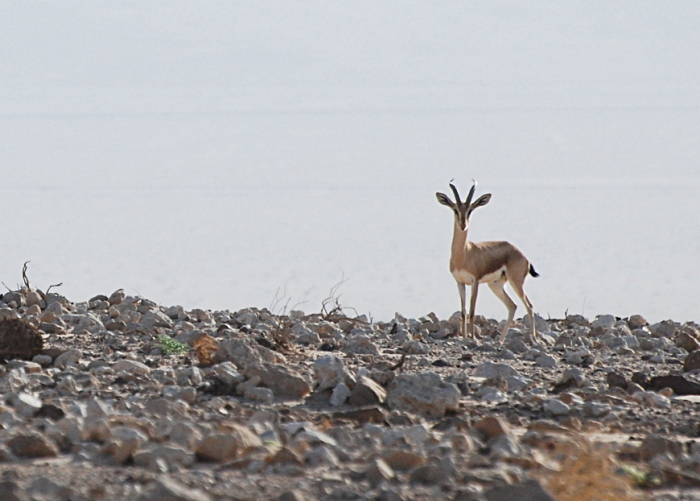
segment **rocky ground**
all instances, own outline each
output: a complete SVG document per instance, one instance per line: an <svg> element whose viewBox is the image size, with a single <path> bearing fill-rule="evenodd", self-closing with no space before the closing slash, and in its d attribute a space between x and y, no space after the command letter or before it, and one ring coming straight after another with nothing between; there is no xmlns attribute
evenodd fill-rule
<svg viewBox="0 0 700 501"><path fill-rule="evenodd" d="M515 323L501 349L494 343L499 323L478 317L479 343L456 336L458 319L396 317L385 323L347 315L340 307L316 315L293 311L286 316L252 308L235 312L163 307L143 298L126 296L122 290L75 304L56 293L47 294L27 288L3 294L0 305L0 391L0 500L370 500L541 501L654 499L659 500L700 500L700 379L699 325L666 321L649 326L641 316L622 319L606 314L596 318L536 319L541 345L531 346L526 340L527 325ZM43 346L34 346L31 336L43 337Z"/></svg>

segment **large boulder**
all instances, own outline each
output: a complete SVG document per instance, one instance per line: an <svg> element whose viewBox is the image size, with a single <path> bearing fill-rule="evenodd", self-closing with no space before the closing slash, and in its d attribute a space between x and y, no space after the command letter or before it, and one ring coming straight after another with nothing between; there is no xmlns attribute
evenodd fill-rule
<svg viewBox="0 0 700 501"><path fill-rule="evenodd" d="M424 372L416 374L403 374L393 381L389 387L387 397L387 403L390 408L423 414L428 417L441 417L449 410L456 410L461 395L459 389L453 384L445 382L435 372Z"/></svg>
<svg viewBox="0 0 700 501"><path fill-rule="evenodd" d="M340 383L345 381L347 374L342 360L335 356L329 355L320 358L315 361L313 365L314 376L318 384L318 389L323 390L336 387Z"/></svg>
<svg viewBox="0 0 700 501"><path fill-rule="evenodd" d="M265 386L271 390L277 398L292 399L298 399L303 398L311 392L311 386L308 381L297 372L285 365L279 364L263 363L249 366L242 372L249 378L259 377L261 384Z"/></svg>
<svg viewBox="0 0 700 501"><path fill-rule="evenodd" d="M213 433L203 438L197 446L196 451L196 455L205 460L217 462L224 462L230 460L236 459L246 453L250 450L261 446L260 440L251 430L244 426L234 424L230 424L225 432L221 432Z"/></svg>
<svg viewBox="0 0 700 501"><path fill-rule="evenodd" d="M263 363L276 363L281 361L281 356L250 339L237 339L233 338L219 343L219 347L214 357L215 362L230 361L234 363L238 370L242 370L251 365Z"/></svg>

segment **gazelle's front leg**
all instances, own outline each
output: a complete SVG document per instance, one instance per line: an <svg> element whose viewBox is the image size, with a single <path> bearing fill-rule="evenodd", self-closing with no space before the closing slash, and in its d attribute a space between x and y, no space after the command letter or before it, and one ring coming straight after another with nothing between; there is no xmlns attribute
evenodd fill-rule
<svg viewBox="0 0 700 501"><path fill-rule="evenodd" d="M475 309L476 303L479 284L479 280L474 280L471 287L471 296L469 316L468 327L469 325L469 334L472 339L476 340L475 331L474 319L475 315Z"/></svg>
<svg viewBox="0 0 700 501"><path fill-rule="evenodd" d="M460 296L461 314L460 323L459 333L462 337L466 337L466 314L465 307L466 297L465 284L461 282L457 282L459 292Z"/></svg>

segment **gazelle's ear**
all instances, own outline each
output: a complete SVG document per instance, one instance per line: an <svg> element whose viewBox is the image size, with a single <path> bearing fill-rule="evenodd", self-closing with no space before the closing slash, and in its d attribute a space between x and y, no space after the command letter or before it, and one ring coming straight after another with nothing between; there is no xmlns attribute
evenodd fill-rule
<svg viewBox="0 0 700 501"><path fill-rule="evenodd" d="M469 214L474 210L479 207L486 205L490 200L492 195L490 194L485 194L480 197L470 205L469 210Z"/></svg>
<svg viewBox="0 0 700 501"><path fill-rule="evenodd" d="M443 205L447 206L454 209L455 205L449 198L448 196L443 193L438 192L436 195L438 202Z"/></svg>

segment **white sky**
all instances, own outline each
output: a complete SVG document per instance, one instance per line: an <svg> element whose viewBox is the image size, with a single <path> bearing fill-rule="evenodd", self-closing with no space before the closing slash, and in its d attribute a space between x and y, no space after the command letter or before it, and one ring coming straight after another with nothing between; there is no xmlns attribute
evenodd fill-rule
<svg viewBox="0 0 700 501"><path fill-rule="evenodd" d="M673 228L694 228L694 187L700 187L700 58L700 3L693 1L304 1L0 1L0 174L8 218L35 236L48 230L21 208L21 190L33 190L41 214L67 199L63 190L85 206L65 210L102 213L101 201L137 220L149 200L140 189L240 189L252 196L260 228L279 223L274 207L262 206L266 188L301 190L286 202L285 235L315 231L312 205L294 210L317 199L303 190L362 190L363 207L328 205L329 224L373 207L375 195L367 189L398 190L373 215L396 218L382 226L382 238L399 241L409 231L437 238L450 230L449 214L437 208L433 193L455 177L462 187L475 177L494 195L494 203L481 216L473 238L516 238L557 284L542 282L539 298L554 311L578 307L593 286L610 289L610 299L643 290L633 298L643 309L656 303L650 286L675 276L667 287L679 294L679 314L691 317L690 297L698 247ZM21 262L31 257L39 280L42 269L53 270L60 280L79 281L66 256L90 260L55 241L66 273L61 274L51 256L28 252L37 245L7 231L11 250L0 268L1 279L21 268ZM310 264L278 263L262 290L235 298L238 306L261 303L280 284L306 273L304 266L323 268L323 252ZM342 268L357 284L354 300L389 277L363 278L362 255L344 260L336 254L333 268L320 271L336 278ZM217 308L194 275L155 298L187 304L183 289ZM158 216L179 213L169 224L195 229L203 198L188 212L188 197L177 191L177 207ZM88 269L100 287L132 286L155 265L145 261L121 282L99 275L97 260ZM610 258L602 258L586 236L596 232L600 222L585 204L588 199L611 209L595 245L610 244ZM552 196L552 190L583 186L595 191L578 206ZM285 244L275 231L253 235L273 252ZM514 209L518 218L545 229L532 242L524 225L508 226ZM422 269L411 297L415 309L433 264ZM644 253L629 260L635 249L625 231L644 234ZM591 265L569 286L566 278L577 261ZM602 294L600 306L590 296L587 303L597 314L606 304L625 309ZM683 189L655 205L653 189ZM176 241L158 251L180 263ZM73 294L107 293L90 281ZM121 189L118 205L99 194L104 189ZM157 248L161 241L149 241L148 227L139 227L146 248ZM563 237L581 244L581 257L574 247L558 248ZM564 288L576 289L574 296L556 303ZM328 277L328 284L313 282L324 293L337 279ZM448 274L435 288L454 287ZM198 273L214 275L219 272L197 265ZM665 245L647 244L657 233ZM548 234L558 243L543 250ZM671 248L679 253L671 260L662 260ZM222 282L216 290L219 295L231 285ZM420 246L427 257L435 245Z"/></svg>
<svg viewBox="0 0 700 501"><path fill-rule="evenodd" d="M338 88L336 96L351 100L384 97L381 89L412 89L428 103L438 89L461 89L459 104L471 106L565 106L600 105L625 106L698 105L700 73L696 51L700 44L700 5L693 1L573 1L569 2L477 1L421 1L289 2L277 0L248 2L108 1L61 1L3 2L0 24L0 76L3 88L18 92L80 88L91 90L93 96L121 97L128 101L129 91L218 87L247 87L273 89L283 88L311 99L318 88ZM463 89L490 90L484 95L464 95ZM398 93L397 104L408 105L406 94ZM51 96L58 104L63 96ZM304 103L285 103L290 107ZM2 102L5 109L13 103Z"/></svg>

